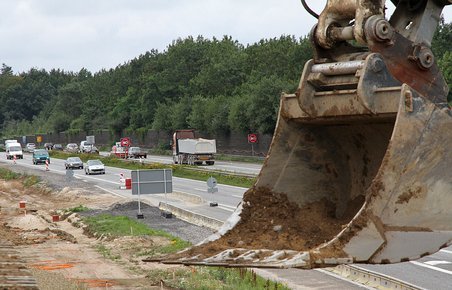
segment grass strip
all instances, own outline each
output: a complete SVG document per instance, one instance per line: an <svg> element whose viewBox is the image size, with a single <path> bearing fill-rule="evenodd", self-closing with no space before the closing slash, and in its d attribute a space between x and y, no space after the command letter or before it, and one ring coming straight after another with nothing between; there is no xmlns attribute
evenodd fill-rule
<svg viewBox="0 0 452 290"><path fill-rule="evenodd" d="M143 235L163 237L168 239L169 243L154 250L152 255L172 253L179 251L186 248L192 244L179 238L175 237L164 231L150 228L144 224L131 219L125 216L115 216L107 214L103 214L95 216L83 218L83 222L88 225L90 232L107 235L112 237L133 236L145 236Z"/></svg>

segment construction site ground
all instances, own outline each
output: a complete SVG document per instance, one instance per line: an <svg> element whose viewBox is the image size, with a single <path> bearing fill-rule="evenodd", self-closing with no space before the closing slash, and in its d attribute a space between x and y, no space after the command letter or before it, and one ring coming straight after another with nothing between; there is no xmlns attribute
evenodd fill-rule
<svg viewBox="0 0 452 290"><path fill-rule="evenodd" d="M16 171L27 174L38 174L41 181L37 186L26 187L18 180L0 181L0 234L3 240L10 243L17 254L17 258L23 262L36 280L38 289L163 289L171 289L164 286L164 281L157 281L146 274L154 269L171 271L184 266L176 265L166 265L141 261L144 257L135 255L140 251L167 242L163 239L140 236L113 239L97 235L87 235L82 228L77 226L79 219L78 215L62 215L60 210L72 208L83 205L91 209L82 215L96 215L102 213L108 213L114 215L124 215L136 219L137 203L105 192L87 183L77 180L68 187L64 176L44 172L40 173L29 171L25 168L14 167ZM259 274L267 278L280 281L293 289L348 289L360 287L315 271L277 270L271 271L259 270ZM141 221L156 229L160 229L195 244L212 234L212 230L204 227L200 227L175 218L166 219L161 216L160 209L141 203L141 210L145 218ZM107 250L107 258L101 254L100 247ZM26 201L26 208L20 208L20 201ZM60 220L56 222L53 217L59 213Z"/></svg>

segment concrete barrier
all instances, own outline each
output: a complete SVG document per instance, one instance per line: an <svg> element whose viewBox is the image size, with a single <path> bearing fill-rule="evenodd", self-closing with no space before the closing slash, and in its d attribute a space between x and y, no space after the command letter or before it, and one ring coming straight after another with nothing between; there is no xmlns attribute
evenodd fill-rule
<svg viewBox="0 0 452 290"><path fill-rule="evenodd" d="M223 222L219 220L212 218L183 209L176 207L164 202L160 202L158 207L162 210L165 210L169 211L173 214L178 218L186 221L193 224L210 228L214 230L218 230L223 224Z"/></svg>

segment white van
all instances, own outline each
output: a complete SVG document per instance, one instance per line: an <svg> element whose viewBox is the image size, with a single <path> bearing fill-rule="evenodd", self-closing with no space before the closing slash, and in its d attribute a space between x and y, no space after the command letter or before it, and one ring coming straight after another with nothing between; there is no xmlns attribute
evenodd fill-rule
<svg viewBox="0 0 452 290"><path fill-rule="evenodd" d="M81 141L79 149L81 153L89 153L93 150L94 144L91 143L87 141Z"/></svg>
<svg viewBox="0 0 452 290"><path fill-rule="evenodd" d="M18 143L18 141L16 140L5 140L5 148L7 144L14 143Z"/></svg>
<svg viewBox="0 0 452 290"><path fill-rule="evenodd" d="M23 159L23 154L21 144L16 142L17 143L12 143L12 142L6 144L6 155L7 159L13 159L15 155L17 159Z"/></svg>

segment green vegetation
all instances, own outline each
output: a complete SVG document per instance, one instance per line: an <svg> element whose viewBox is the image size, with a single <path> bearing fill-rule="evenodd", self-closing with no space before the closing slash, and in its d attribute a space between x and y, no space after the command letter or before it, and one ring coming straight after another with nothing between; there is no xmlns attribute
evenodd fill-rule
<svg viewBox="0 0 452 290"><path fill-rule="evenodd" d="M0 178L4 180L12 180L21 178L22 176L21 174L14 172L8 169L2 168L0 168Z"/></svg>
<svg viewBox="0 0 452 290"><path fill-rule="evenodd" d="M96 250L105 258L115 261L119 260L121 257L118 255L114 255L110 249L105 246L100 244L96 246Z"/></svg>
<svg viewBox="0 0 452 290"><path fill-rule="evenodd" d="M177 268L174 270L159 270L157 269L149 272L146 277L151 280L151 285L158 285L158 281L164 281L166 286L178 289L236 289L273 289L286 290L291 289L281 284L268 280L267 280L259 276L252 270L241 268L237 269L212 267L192 267L188 268Z"/></svg>
<svg viewBox="0 0 452 290"><path fill-rule="evenodd" d="M157 269L144 272L151 285L159 285L160 281L164 281L165 286L177 289L286 289L290 289L282 285L262 278L258 276L252 271L244 269L236 269L212 267L179 267L165 270ZM163 231L152 229L143 224L123 216L101 215L93 217L87 217L83 218L83 222L88 225L89 231L104 235L115 237L130 236L141 236L145 235L163 237L168 239L169 243L163 246L157 245L151 248L147 248L135 255L139 257L144 256L148 257L177 252L190 246L190 243L174 237ZM99 245L96 250L105 257L114 261L120 262L121 256L113 249L109 248L104 245Z"/></svg>
<svg viewBox="0 0 452 290"><path fill-rule="evenodd" d="M168 245L154 249L154 254L161 254L177 252L190 246L189 242L184 241L165 232L160 230L155 230L150 228L143 224L124 216L100 215L92 217L87 217L83 218L83 222L89 226L91 232L108 235L112 237L129 236L141 236L146 235L163 237L167 238L170 242Z"/></svg>
<svg viewBox="0 0 452 290"><path fill-rule="evenodd" d="M72 213L77 213L87 211L89 210L89 208L82 205L79 205L79 206L72 208L68 209L67 211L71 212Z"/></svg>
<svg viewBox="0 0 452 290"><path fill-rule="evenodd" d="M142 163L134 161L126 161L123 159L111 156L107 157L102 157L98 155L87 154L67 153L59 151L50 151L51 158L56 158L65 159L71 156L78 156L85 162L90 159L101 159L106 166L121 168L132 170L147 169L160 169L167 168L172 169L173 176L177 177L193 179L202 181L206 181L211 176L217 179L217 183L223 184L248 188L254 184L256 178L251 178L243 176L239 176L218 172L212 172L200 170L195 166L173 165L169 165L158 163Z"/></svg>
<svg viewBox="0 0 452 290"><path fill-rule="evenodd" d="M264 162L264 158L256 156L248 156L230 155L218 154L215 156L216 160L229 161L243 162L256 163L262 163Z"/></svg>

